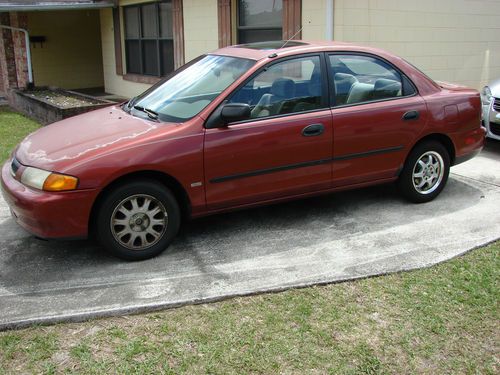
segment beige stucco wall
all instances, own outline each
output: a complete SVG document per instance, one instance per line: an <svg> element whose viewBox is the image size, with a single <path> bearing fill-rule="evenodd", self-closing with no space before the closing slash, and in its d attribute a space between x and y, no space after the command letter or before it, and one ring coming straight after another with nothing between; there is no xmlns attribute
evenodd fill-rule
<svg viewBox="0 0 500 375"><path fill-rule="evenodd" d="M218 35L217 0L183 0L183 9L184 27L185 33L184 37L185 43L185 62L188 62L200 55L218 48Z"/></svg>
<svg viewBox="0 0 500 375"><path fill-rule="evenodd" d="M326 11L326 0L302 0L302 39L307 40L324 40L326 37L326 22L327 18L325 13Z"/></svg>
<svg viewBox="0 0 500 375"><path fill-rule="evenodd" d="M391 51L407 59L435 79L460 83L479 89L490 80L500 77L500 1L479 0L334 0L334 40L346 41L375 46ZM304 39L324 39L326 18L324 0L303 1L303 11ZM323 13L316 10L317 6L323 6Z"/></svg>
<svg viewBox="0 0 500 375"><path fill-rule="evenodd" d="M34 12L28 13L28 28L30 35L47 37L43 45L33 43L31 47L33 70L35 84L39 86L46 85L56 86L69 89L97 87L103 86L103 77L99 23L99 12L94 10L73 10L69 11L54 11Z"/></svg>

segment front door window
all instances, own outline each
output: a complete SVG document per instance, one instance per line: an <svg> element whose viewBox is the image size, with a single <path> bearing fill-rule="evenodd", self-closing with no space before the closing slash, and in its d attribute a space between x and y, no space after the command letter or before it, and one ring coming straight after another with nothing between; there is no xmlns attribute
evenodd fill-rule
<svg viewBox="0 0 500 375"><path fill-rule="evenodd" d="M304 112L319 109L325 107L322 98L322 80L319 56L309 56L288 60L272 65L252 79L235 93L229 101L233 103L248 103L252 109L250 118L258 118Z"/></svg>

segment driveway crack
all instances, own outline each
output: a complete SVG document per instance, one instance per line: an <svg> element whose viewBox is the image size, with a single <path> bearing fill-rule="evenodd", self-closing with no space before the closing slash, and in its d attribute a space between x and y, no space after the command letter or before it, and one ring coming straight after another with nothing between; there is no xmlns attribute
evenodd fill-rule
<svg viewBox="0 0 500 375"><path fill-rule="evenodd" d="M500 185L492 182L489 182L474 178L460 174L453 172L450 173L453 175L458 176L462 178L471 180L479 182L485 184L497 187L500 187Z"/></svg>

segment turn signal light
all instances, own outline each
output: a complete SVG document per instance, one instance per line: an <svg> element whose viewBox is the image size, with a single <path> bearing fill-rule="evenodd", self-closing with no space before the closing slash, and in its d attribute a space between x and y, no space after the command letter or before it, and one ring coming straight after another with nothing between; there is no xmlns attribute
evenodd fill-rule
<svg viewBox="0 0 500 375"><path fill-rule="evenodd" d="M78 183L78 179L76 177L58 174L56 173L51 173L46 179L43 185L43 190L48 191L61 191L72 190L76 189Z"/></svg>

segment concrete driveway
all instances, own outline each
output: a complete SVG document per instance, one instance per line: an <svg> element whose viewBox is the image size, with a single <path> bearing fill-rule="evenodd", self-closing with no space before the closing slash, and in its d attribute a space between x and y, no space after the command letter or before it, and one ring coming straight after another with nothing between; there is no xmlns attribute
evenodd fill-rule
<svg viewBox="0 0 500 375"><path fill-rule="evenodd" d="M62 242L46 242L35 239L23 231L11 220L4 202L0 200L0 330L32 324L70 320L75 321L95 317L151 310L191 303L217 300L227 297L351 279L428 266L448 259L500 237L500 142L489 141L481 155L466 163L453 168L448 185L439 198L433 202L421 205L410 204L400 198L392 185L382 186L216 216L193 221L185 228L169 250L157 258L137 263L127 263L108 256L100 248L86 241Z"/></svg>

